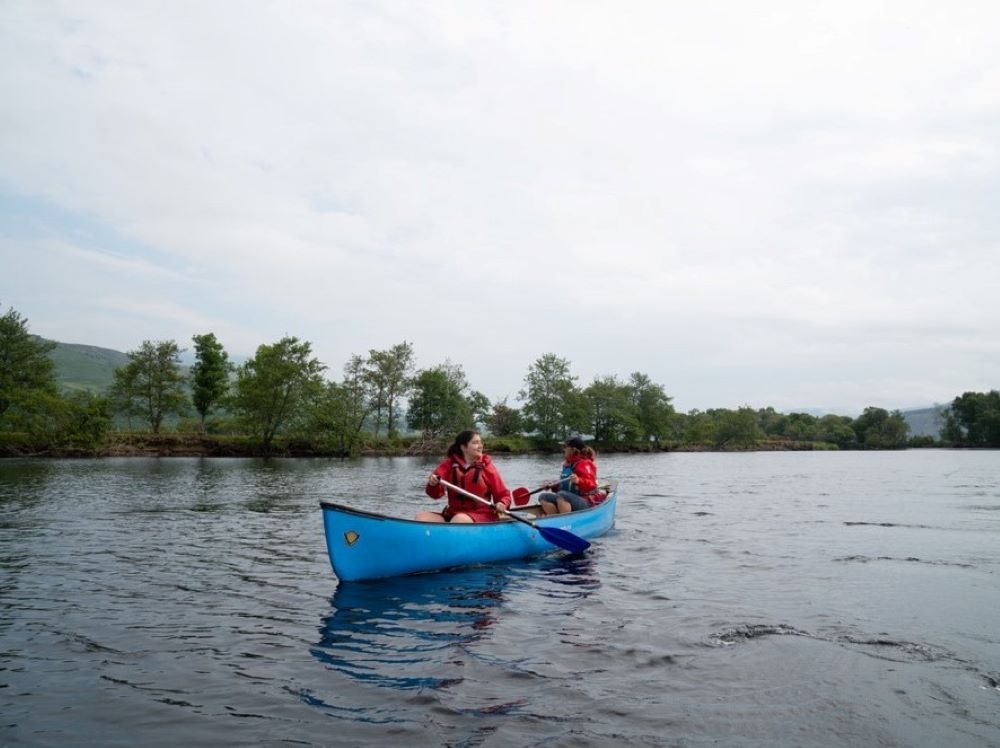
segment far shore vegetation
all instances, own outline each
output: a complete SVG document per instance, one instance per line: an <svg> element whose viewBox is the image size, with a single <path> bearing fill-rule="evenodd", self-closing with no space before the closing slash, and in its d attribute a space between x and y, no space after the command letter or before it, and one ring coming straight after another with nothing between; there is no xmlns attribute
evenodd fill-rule
<svg viewBox="0 0 1000 748"><path fill-rule="evenodd" d="M964 392L940 410L938 436L911 436L903 413L870 406L858 417L777 412L773 407L676 411L664 387L642 372L603 375L582 386L572 372L569 360L548 352L529 365L515 403L492 401L469 384L461 364L448 361L418 371L412 344L404 341L388 349L353 355L339 377L329 377L326 366L313 357L310 343L291 336L260 346L253 357L237 367L213 333L193 335L194 366L182 367L180 346L175 340L144 341L114 368L110 381L59 378L53 355L56 344L31 335L25 318L12 307L0 317L0 456L107 456L122 455L297 456L440 455L453 433L475 424L484 434L492 453L556 452L567 435L582 434L601 452L888 449L915 447L1000 447L1000 391Z"/></svg>

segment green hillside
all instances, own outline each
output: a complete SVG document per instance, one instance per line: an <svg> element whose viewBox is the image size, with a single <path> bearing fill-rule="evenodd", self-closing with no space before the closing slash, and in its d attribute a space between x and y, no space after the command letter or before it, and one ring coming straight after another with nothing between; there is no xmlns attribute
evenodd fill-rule
<svg viewBox="0 0 1000 748"><path fill-rule="evenodd" d="M57 381L60 387L70 390L81 390L102 393L113 383L115 369L127 364L129 360L125 353L100 347L51 341L57 346L50 352L50 356L55 364Z"/></svg>

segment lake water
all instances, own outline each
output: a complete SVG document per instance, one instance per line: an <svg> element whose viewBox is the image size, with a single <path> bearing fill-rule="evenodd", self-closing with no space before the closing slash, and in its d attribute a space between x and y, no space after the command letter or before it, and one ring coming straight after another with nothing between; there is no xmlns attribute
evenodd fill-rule
<svg viewBox="0 0 1000 748"><path fill-rule="evenodd" d="M403 517L434 505L421 491L432 462L415 458L341 460L141 459L0 461L0 745L240 745L665 746L1000 746L1000 452L911 451L888 453L790 453L611 455L598 458L602 477L622 481L617 525L581 558L563 556L371 583L337 585L326 555L319 504L323 498ZM532 486L558 472L557 458L500 457L496 461L510 486Z"/></svg>

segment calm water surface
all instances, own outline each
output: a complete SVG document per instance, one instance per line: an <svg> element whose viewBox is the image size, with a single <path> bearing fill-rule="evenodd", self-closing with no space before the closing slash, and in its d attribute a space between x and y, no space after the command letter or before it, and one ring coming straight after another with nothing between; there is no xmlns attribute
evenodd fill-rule
<svg viewBox="0 0 1000 748"><path fill-rule="evenodd" d="M583 557L550 556L539 560L368 583L338 584L326 556L319 501L324 498L405 517L431 504L420 488L432 463L414 458L356 460L114 459L87 461L0 461L0 745L455 745L1000 746L1000 452L910 451L898 453L674 454L600 457L601 476L622 481L617 526ZM509 486L533 485L559 470L553 458L497 458Z"/></svg>

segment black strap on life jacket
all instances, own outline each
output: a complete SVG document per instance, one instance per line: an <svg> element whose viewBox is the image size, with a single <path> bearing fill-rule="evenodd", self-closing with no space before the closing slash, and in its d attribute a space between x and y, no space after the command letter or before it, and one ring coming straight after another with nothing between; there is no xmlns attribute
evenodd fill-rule
<svg viewBox="0 0 1000 748"><path fill-rule="evenodd" d="M478 484L482 471L483 465L479 461L463 469L461 465L454 459L452 462L452 483L458 485L467 490L472 488L464 479L470 470L474 470L474 473L472 482L474 485Z"/></svg>

